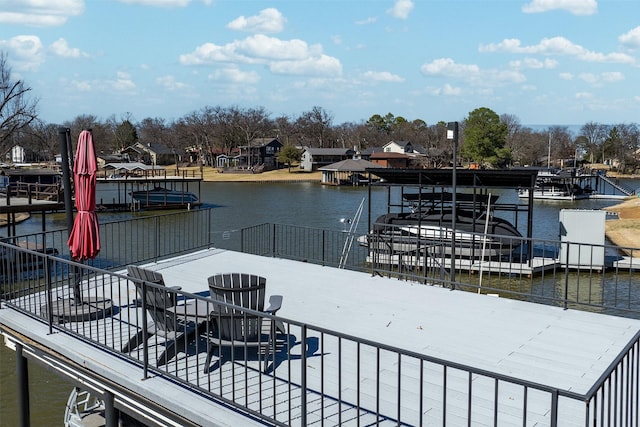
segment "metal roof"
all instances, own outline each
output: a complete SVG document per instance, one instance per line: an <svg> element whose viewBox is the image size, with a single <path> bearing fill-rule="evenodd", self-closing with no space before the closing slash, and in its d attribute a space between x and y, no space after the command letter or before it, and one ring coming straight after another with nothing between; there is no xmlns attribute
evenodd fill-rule
<svg viewBox="0 0 640 427"><path fill-rule="evenodd" d="M456 185L462 187L516 188L521 187L534 187L538 170L503 169L497 170L456 169ZM402 169L380 168L367 168L367 172L377 176L383 180L382 184L387 185L446 186L452 186L453 169Z"/></svg>

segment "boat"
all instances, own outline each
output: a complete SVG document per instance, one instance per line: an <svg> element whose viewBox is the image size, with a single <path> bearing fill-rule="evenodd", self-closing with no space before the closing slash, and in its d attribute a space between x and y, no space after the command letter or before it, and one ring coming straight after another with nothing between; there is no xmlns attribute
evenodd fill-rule
<svg viewBox="0 0 640 427"><path fill-rule="evenodd" d="M145 205L183 205L192 204L198 202L198 198L194 193L186 191L173 190L162 187L155 187L150 190L143 190L131 192L131 196L135 201Z"/></svg>
<svg viewBox="0 0 640 427"><path fill-rule="evenodd" d="M511 255L522 242L522 234L507 220L494 216L490 206L499 197L458 194L462 201L456 204L454 229L453 212L450 193L431 193L427 196L423 195L408 194L403 196L404 200L419 201L410 212L390 213L379 216L375 222L370 233L358 239L360 244L368 247L372 254L418 254L434 257L462 257L470 259L502 259ZM479 209L471 209L468 204L472 201ZM452 250L452 241L455 240L455 251Z"/></svg>
<svg viewBox="0 0 640 427"><path fill-rule="evenodd" d="M560 200L571 201L588 198L593 194L593 190L588 182L584 183L584 178L591 179L591 176L584 177L578 174L576 170L545 169L538 173L533 191L533 199L554 200ZM529 188L518 188L517 192L519 198L529 198Z"/></svg>

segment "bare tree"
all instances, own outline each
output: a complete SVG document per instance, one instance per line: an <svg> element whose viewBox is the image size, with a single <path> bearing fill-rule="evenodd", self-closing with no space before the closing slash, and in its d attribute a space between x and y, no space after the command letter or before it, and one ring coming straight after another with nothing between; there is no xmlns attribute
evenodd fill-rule
<svg viewBox="0 0 640 427"><path fill-rule="evenodd" d="M0 152L6 152L15 132L27 127L37 118L37 106L38 100L29 96L31 88L27 86L20 80L14 81L11 76L11 69L8 64L7 59L7 54L0 50Z"/></svg>
<svg viewBox="0 0 640 427"><path fill-rule="evenodd" d="M326 147L330 145L328 135L333 117L325 110L318 106L314 106L311 111L303 112L300 117L296 121L296 126L311 140L317 142L311 146L323 147Z"/></svg>
<svg viewBox="0 0 640 427"><path fill-rule="evenodd" d="M584 138L579 140L586 146L581 147L590 157L590 163L594 163L597 159L596 155L604 143L607 133L606 126L595 122L588 122L582 126L580 132Z"/></svg>

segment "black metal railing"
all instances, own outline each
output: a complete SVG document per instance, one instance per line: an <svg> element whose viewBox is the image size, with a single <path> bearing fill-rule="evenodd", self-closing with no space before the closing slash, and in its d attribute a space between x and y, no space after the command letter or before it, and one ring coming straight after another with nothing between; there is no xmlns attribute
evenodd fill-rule
<svg viewBox="0 0 640 427"><path fill-rule="evenodd" d="M235 307L238 319L261 318L266 326L263 344L272 346L268 356L246 351L247 344L239 343L215 366L207 366L205 355L215 346L216 322L220 322L211 299L154 283L141 281L104 270L33 251L0 243L4 251L19 253L40 268L16 269L5 284L13 297L4 299L6 305L49 324L50 330L69 334L139 366L147 378L150 374L164 376L276 425L306 425L331 420L332 424L355 423L366 425L446 425L449 419L467 420L468 424L499 425L503 417L557 427L568 421L583 425L636 425L638 421L638 378L640 334L633 339L588 393L582 394L429 356L294 320ZM166 320L174 325L170 335L151 327L149 321L158 307L149 302L149 289L170 295L166 301L178 301ZM172 353L164 360L159 356L173 337L193 332L192 339L179 341L175 358ZM135 336L139 336L125 353L122 347ZM262 369L264 357L268 357L266 370ZM74 293L80 288L80 303ZM188 313L187 306L197 308Z"/></svg>
<svg viewBox="0 0 640 427"><path fill-rule="evenodd" d="M517 237L508 238L469 232L465 241L456 240L455 259L452 263L450 235L427 240L398 233L372 234L364 236L349 233L278 224L262 224L242 229L240 251L259 255L278 257L329 266L369 272L375 275L399 278L433 285L450 286L474 292L493 293L506 297L553 305L639 318L640 314L640 249ZM455 266L455 282L451 283L451 266Z"/></svg>
<svg viewBox="0 0 640 427"><path fill-rule="evenodd" d="M277 320L282 326L267 333L276 350L267 373L259 369L260 361L243 355L213 369L205 367L204 356L212 345L206 340L185 341L178 352L189 356L177 357L159 365L155 349L164 348L165 336L149 333L143 293L137 293L135 285L159 288L157 284L136 281L101 268L103 264L110 268L167 257L211 246L211 213L205 210L100 224L104 250L92 266L69 261L64 230L19 237L21 246L0 241L0 274L2 278L2 299L6 305L49 324L49 328L66 332L139 365L146 375L152 370L279 425L303 425L327 419L342 421L358 419L362 424L446 424L447 417L460 416L472 423L498 424L505 411L527 422L544 412L543 424L555 426L568 417L580 413L581 425L634 425L638 423L639 395L640 337L636 336L587 394L579 394L446 361L307 324L298 319L285 319L245 310L243 316L261 316L267 325ZM503 296L562 306L634 317L638 317L640 304L636 254L639 249L526 239L504 241L494 249L494 255L477 257L468 247L457 247L455 263L447 255L447 241L415 242L416 250L412 253L401 246L389 251L389 263L372 251L375 235L367 242L350 233L264 223L240 232L242 252L273 256L467 290L497 293ZM173 300L198 302L202 311L194 316L178 308L172 313L173 322L185 331L213 310L211 299L168 288ZM123 354L123 344L138 332L148 344ZM215 333L210 321L195 329L206 338ZM451 264L456 265L455 283L449 282ZM57 257L42 250L48 246L58 250ZM247 398L258 383L258 399Z"/></svg>
<svg viewBox="0 0 640 427"><path fill-rule="evenodd" d="M88 265L108 269L118 269L128 264L154 260L209 247L212 243L212 209L204 208L157 215L139 214L135 217L121 220L100 223L100 234L101 250L95 259L87 261ZM68 230L65 228L3 238L0 241L67 259L71 258L68 243Z"/></svg>

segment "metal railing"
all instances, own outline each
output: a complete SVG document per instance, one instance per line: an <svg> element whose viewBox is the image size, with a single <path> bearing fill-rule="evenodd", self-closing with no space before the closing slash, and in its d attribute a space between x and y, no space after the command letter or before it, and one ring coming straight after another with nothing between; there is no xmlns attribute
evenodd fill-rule
<svg viewBox="0 0 640 427"><path fill-rule="evenodd" d="M333 423L415 425L446 424L449 418L461 417L470 423L498 424L507 413L526 424L534 420L553 427L578 414L582 425L635 425L639 422L640 336L634 338L587 394L579 394L432 357L304 323L298 319L286 319L246 310L242 316L260 316L268 326L277 320L282 328L267 328L265 343L272 341L275 348L266 373L260 369L260 357L246 352L213 369L203 362L211 344L200 339L182 343L179 352L190 356L172 358L166 364L158 364L156 349L164 348L165 337L149 334L144 297L136 296L135 285L158 288L156 284L138 281L103 269L103 264L110 268L167 257L210 246L211 213L205 210L100 224L104 250L92 266L68 261L65 230L19 237L29 246L54 247L59 251L58 257L0 241L0 274L2 278L2 300L10 307L49 324L49 328L68 333L140 366L145 376L151 371L171 378L223 402L278 425L304 425L331 419ZM496 292L502 296L636 317L639 312L637 262L632 259L638 249L523 239L504 243L509 256L464 258L462 247L457 251L455 287L473 291ZM442 242L433 242L411 255L397 249L398 263L387 264L371 254L371 246L353 245L345 262L345 248L358 237L344 232L271 224L265 224L241 230L241 248L244 252L292 259L449 287L446 271L452 266ZM203 313L211 313L214 304L209 298L164 287L177 301L199 301ZM178 308L171 315L180 332L192 331L194 319ZM100 310L100 301L119 302L99 316L85 318L84 309L88 303ZM135 347L130 353L122 353L122 344L138 332L148 345ZM603 266L593 262L578 266L561 260L593 260L603 252L607 255ZM205 338L215 333L211 322L206 322L196 329ZM534 259L548 260L549 265L533 273ZM624 258L629 265L616 264ZM82 295L74 294L80 286Z"/></svg>
<svg viewBox="0 0 640 427"><path fill-rule="evenodd" d="M7 305L49 325L50 330L69 334L139 366L146 377L152 374L167 377L212 398L276 425L341 424L374 425L446 425L449 419L467 420L468 424L500 425L502 418L552 426L563 425L567 420L581 425L638 425L640 333L633 339L588 393L581 394L425 355L305 323L243 309L238 318L260 317L265 324L264 344L271 344L266 371L261 369L264 355L250 353L241 342L217 366L207 366L205 356L214 345L216 316L209 298L142 281L52 256L0 243L5 252L17 252L32 264L29 268L18 266L5 283L13 298L4 300ZM190 303L201 309L205 322L187 313L187 304L177 305L168 317L177 334L197 331L192 340L181 341L176 351L180 356L159 362L159 352L166 350L167 336L149 328L147 316L155 308L145 299L146 291L136 293L136 288L170 294L169 300ZM118 303L100 315L88 316L83 312L87 304L97 307L104 301ZM134 346L127 354L122 352L123 345L137 334L145 345ZM82 289L82 304L74 303L73 288L80 281Z"/></svg>
<svg viewBox="0 0 640 427"><path fill-rule="evenodd" d="M466 242L456 241L455 262L451 261L451 241L448 235L439 239L433 238L427 241L398 233L355 235L349 233L278 224L263 224L242 229L240 251L259 255L278 257L334 267L341 267L383 276L442 286L450 286L474 292L495 293L501 296L534 302L636 318L640 318L640 248L623 247L523 238L502 238L496 243L498 236L470 232ZM345 262L341 263L344 248L349 245L349 238L354 242ZM455 265L455 283L450 282L450 268Z"/></svg>
<svg viewBox="0 0 640 427"><path fill-rule="evenodd" d="M210 247L212 243L212 210L207 208L156 215L140 214L128 219L100 223L100 234L101 250L96 258L86 262L91 266L109 269L121 268L129 264L160 259L166 257ZM68 229L61 229L8 237L0 241L67 259L71 258L68 243ZM0 277L3 271L0 267Z"/></svg>

